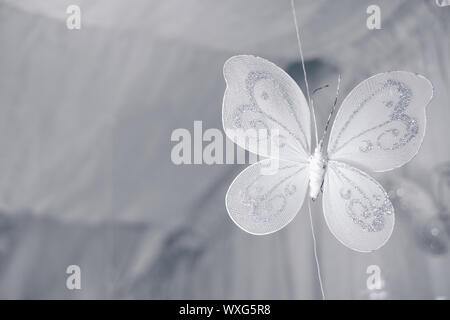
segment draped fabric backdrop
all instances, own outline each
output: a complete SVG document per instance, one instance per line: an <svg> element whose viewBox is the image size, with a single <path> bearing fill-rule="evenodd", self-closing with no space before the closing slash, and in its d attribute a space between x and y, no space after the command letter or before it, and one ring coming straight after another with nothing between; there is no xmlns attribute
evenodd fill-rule
<svg viewBox="0 0 450 320"><path fill-rule="evenodd" d="M192 132L194 120L203 120L203 128L221 128L221 109L225 85L222 73L223 62L232 55L245 53L262 56L282 67L303 87L303 81L290 3L286 0L217 1L73 0L0 0L0 298L160 298L306 299L321 298L313 254L311 232L305 206L290 225L274 235L258 237L244 233L231 222L225 209L224 198L228 186L245 165L174 165L169 157L175 143L170 141L172 130L185 127ZM393 236L383 248L371 254L356 253L343 246L331 235L323 219L320 201L314 202L313 213L326 297L336 299L401 298L450 298L449 252L450 235L436 218L450 195L448 185L438 193L437 181L447 175L436 173L436 167L450 162L449 132L450 114L450 7L440 8L432 0L322 1L295 1L311 89L329 83L331 88L318 93L317 104L319 131L323 126L332 103L338 74L342 75L340 102L357 83L373 74L390 70L405 70L421 73L433 81L435 95L427 110L428 122L424 143L417 157L401 169L376 176L396 200L397 218ZM80 265L82 273L82 290L66 290L66 267L72 264ZM379 265L384 283L383 290L368 292L366 268L371 265ZM82 15L82 30L67 30L65 9L72 4L80 5ZM368 30L366 9L372 3L381 7L381 30ZM426 236L430 222L437 223L440 235Z"/></svg>

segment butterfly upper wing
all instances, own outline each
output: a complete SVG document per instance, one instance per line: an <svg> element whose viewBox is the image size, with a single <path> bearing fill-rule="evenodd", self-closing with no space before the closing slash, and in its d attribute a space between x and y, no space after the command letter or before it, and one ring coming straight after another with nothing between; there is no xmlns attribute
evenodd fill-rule
<svg viewBox="0 0 450 320"><path fill-rule="evenodd" d="M284 227L294 218L301 208L304 200L308 185L309 167L305 164L291 162L281 160L277 163L278 167L276 174L266 175L264 170L273 165L276 160L270 159L266 159L249 166L245 169L235 178L228 191L226 197L226 204L227 210L231 218L241 229L252 234L261 235L272 233Z"/></svg>
<svg viewBox="0 0 450 320"><path fill-rule="evenodd" d="M269 148L265 151L258 147L267 142L271 136L254 136L247 130L260 129L265 129L270 133L277 129L279 140L278 144L279 154L275 158L305 162L309 159L311 142L310 123L310 113L307 102L301 90L293 79L284 71L272 63L262 58L246 55L240 55L230 58L225 62L223 71L227 86L224 97L222 113L223 125L225 132L230 139L234 141L241 147L257 154L268 157L274 157Z"/></svg>
<svg viewBox="0 0 450 320"><path fill-rule="evenodd" d="M226 206L231 219L242 229L252 234L261 235L274 232L286 226L296 215L302 206L307 190L309 178L309 170L308 161L311 147L310 124L310 114L307 102L300 88L290 76L274 64L262 58L240 54L227 60L224 66L224 75L227 86L224 97L222 114L224 130L228 137L241 147L259 155L271 158L256 163L248 167L235 178L226 195ZM259 148L265 144L275 143L279 154L274 154L270 148ZM278 166L278 170L268 175L265 169L274 165ZM255 129L266 129L267 135L253 135ZM278 140L271 140L270 134L276 132Z"/></svg>
<svg viewBox="0 0 450 320"><path fill-rule="evenodd" d="M386 171L401 166L413 158L418 151L424 137L426 122L425 108L433 96L433 88L429 80L422 76L413 73L401 71L394 71L378 74L369 78L359 84L344 100L334 122L330 136L327 153L329 159L342 161L375 171Z"/></svg>
<svg viewBox="0 0 450 320"><path fill-rule="evenodd" d="M379 183L374 179L362 171L342 162L330 160L328 164L323 187L323 210L326 222L330 230L336 238L346 246L356 251L365 252L369 252L377 249L384 245L392 234L394 223L394 209L389 199L387 194Z"/></svg>

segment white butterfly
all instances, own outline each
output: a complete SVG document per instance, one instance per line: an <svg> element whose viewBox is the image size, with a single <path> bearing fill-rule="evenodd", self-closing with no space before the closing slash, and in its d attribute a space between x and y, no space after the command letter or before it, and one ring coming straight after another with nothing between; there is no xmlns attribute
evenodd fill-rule
<svg viewBox="0 0 450 320"><path fill-rule="evenodd" d="M391 170L409 162L417 153L425 135L426 117L425 109L434 94L431 82L421 75L403 71L395 71L378 74L363 81L345 98L336 116L326 150L321 141L311 154L311 118L307 100L294 80L276 65L262 58L246 55L238 55L227 60L224 66L224 75L227 86L224 96L222 113L224 130L229 138L236 138L236 129L243 129L240 134L245 135L245 129L264 128L278 131L281 140L279 153L276 158L267 152L258 150L253 143L244 143L249 137L235 141L239 146L267 158L248 167L235 178L226 195L226 206L231 219L246 232L257 235L269 234L279 230L291 222L301 208L309 185L309 194L313 200L323 191L323 211L327 225L336 238L346 246L356 251L369 252L378 249L386 243L392 233L394 224L394 210L387 194L379 183L359 168L379 172ZM276 160L280 167L274 175L262 174L261 170Z"/></svg>

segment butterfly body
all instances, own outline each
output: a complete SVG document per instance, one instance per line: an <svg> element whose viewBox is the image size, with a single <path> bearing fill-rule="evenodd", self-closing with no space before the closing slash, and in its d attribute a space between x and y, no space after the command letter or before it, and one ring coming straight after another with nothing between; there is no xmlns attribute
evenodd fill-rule
<svg viewBox="0 0 450 320"><path fill-rule="evenodd" d="M326 170L327 161L321 150L321 144L316 147L314 153L310 158L309 167L309 194L313 201L316 199L319 193L323 183Z"/></svg>

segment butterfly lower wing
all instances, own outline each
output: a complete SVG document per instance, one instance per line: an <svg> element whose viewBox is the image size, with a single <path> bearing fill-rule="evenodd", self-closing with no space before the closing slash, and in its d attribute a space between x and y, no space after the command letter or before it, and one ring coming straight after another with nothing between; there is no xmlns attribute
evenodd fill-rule
<svg viewBox="0 0 450 320"><path fill-rule="evenodd" d="M293 79L285 72L274 64L262 58L248 55L241 55L230 58L225 62L223 71L227 86L224 96L222 112L223 127L227 136L241 147L261 156L296 161L300 159L307 160L310 154L311 135L310 131L310 113L307 102L301 90ZM278 154L275 156L269 147L261 148L271 143L271 133L275 133L277 137L276 144ZM267 130L268 135L256 134L259 129Z"/></svg>
<svg viewBox="0 0 450 320"><path fill-rule="evenodd" d="M375 171L386 171L400 166L408 162L417 154L425 134L426 118L425 109L433 95L433 88L429 80L422 76L413 73L401 71L394 71L379 74L363 81L345 98L333 124L327 151L329 159L342 161Z"/></svg>
<svg viewBox="0 0 450 320"><path fill-rule="evenodd" d="M309 173L308 166L291 162L281 160L278 162L268 159L256 163L248 167L237 176L231 185L226 196L226 207L230 217L240 228L249 233L257 235L262 235L272 233L279 230L288 224L295 217L302 206L307 190ZM272 173L270 167L275 168L277 164L279 168Z"/></svg>
<svg viewBox="0 0 450 320"><path fill-rule="evenodd" d="M326 222L333 235L342 243L350 249L361 252L368 252L373 251L383 246L392 234L395 219L394 216L394 209L385 191L377 181L362 171L342 162L334 161L329 161L323 187L323 210Z"/></svg>

